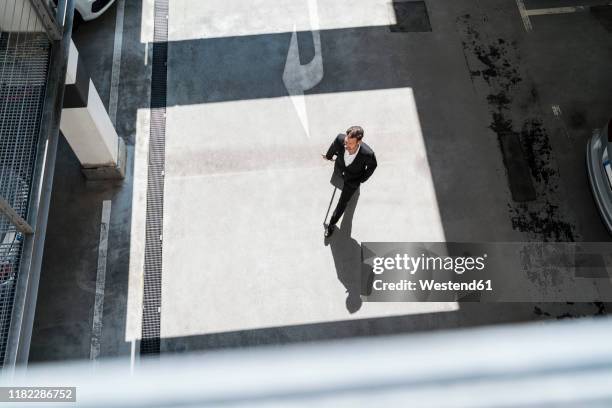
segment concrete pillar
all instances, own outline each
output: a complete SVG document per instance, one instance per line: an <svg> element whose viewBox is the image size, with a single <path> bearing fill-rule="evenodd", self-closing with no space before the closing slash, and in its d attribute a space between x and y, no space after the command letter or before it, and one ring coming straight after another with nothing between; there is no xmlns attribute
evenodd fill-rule
<svg viewBox="0 0 612 408"><path fill-rule="evenodd" d="M97 91L94 86L73 42L71 40L66 77L64 103L60 125L61 130L81 164L83 173L87 179L121 179L125 176L126 150L123 140L119 138Z"/></svg>

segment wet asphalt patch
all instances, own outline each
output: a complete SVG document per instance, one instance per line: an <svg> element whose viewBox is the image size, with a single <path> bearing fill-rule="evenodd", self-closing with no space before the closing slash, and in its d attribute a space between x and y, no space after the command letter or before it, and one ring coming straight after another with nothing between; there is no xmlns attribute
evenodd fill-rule
<svg viewBox="0 0 612 408"><path fill-rule="evenodd" d="M577 239L574 225L568 219L561 206L559 175L547 132L543 124L536 87L529 79L520 63L520 56L517 43L487 33L488 17L465 14L457 19L457 27L461 36L464 55L474 88L478 96L486 100L491 118L488 128L497 135L512 199L508 204L510 220L514 229L525 233L527 239L546 241L573 241Z"/></svg>

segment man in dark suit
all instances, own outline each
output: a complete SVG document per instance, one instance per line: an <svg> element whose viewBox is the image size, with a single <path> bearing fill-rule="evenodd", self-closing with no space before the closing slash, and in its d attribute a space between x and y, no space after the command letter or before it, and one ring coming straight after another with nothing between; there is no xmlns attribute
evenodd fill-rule
<svg viewBox="0 0 612 408"><path fill-rule="evenodd" d="M342 192L337 205L328 224L324 224L325 230L325 237L329 237L333 232L336 224L344 212L350 199L359 188L361 184L368 180L373 173L377 166L376 158L372 149L366 144L362 142L364 131L360 126L352 126L346 132L346 134L339 134L332 143L327 152L322 157L327 160L331 160L335 157L335 165L334 172L341 177L343 181Z"/></svg>

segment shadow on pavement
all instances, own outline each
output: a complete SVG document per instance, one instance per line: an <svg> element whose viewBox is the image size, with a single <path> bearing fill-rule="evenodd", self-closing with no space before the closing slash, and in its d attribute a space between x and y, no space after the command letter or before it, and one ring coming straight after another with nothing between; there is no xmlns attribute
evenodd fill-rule
<svg viewBox="0 0 612 408"><path fill-rule="evenodd" d="M361 308L362 302L360 297L361 275L361 250L360 243L355 240L351 235L352 225L354 215L361 191L358 189L349 202L342 218L340 227L336 229L332 236L326 240L326 245L330 244L338 279L343 285L347 291L346 308L350 313L354 313Z"/></svg>

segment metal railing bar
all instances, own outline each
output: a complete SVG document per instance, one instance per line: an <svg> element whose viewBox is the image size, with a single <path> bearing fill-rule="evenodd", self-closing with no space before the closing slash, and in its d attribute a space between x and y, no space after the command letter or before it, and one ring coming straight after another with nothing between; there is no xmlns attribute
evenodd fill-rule
<svg viewBox="0 0 612 408"><path fill-rule="evenodd" d="M20 29L21 27L25 5L25 1L22 1L22 6L20 14L17 34L12 58L13 60L10 73L8 77L9 84L7 88L6 100L2 109L2 119L0 120L0 124L4 123L7 120L6 117L9 111L8 106L9 101L11 98L10 94L12 94L14 85L13 82L15 67L17 64L17 56L18 54L17 49L19 45L19 40L21 33ZM1 175L0 176L0 183L5 180L5 171L8 170L8 179L7 184L10 188L11 185L14 161L14 157L16 149L13 149L13 159L8 166L3 166ZM10 32L7 44L7 53L10 48ZM4 68L1 77L4 81L5 77L4 73ZM12 23L15 21L14 16L15 10L14 8ZM15 139L17 139L18 135L16 132ZM9 59L5 58L5 63ZM6 133L11 132L8 129ZM14 5L15 6L16 0L15 0Z"/></svg>
<svg viewBox="0 0 612 408"><path fill-rule="evenodd" d="M50 40L54 41L62 39L62 33L60 29L60 26L49 8L44 1L40 0L28 0L33 8L34 8L41 22L45 28L45 31L50 39Z"/></svg>
<svg viewBox="0 0 612 408"><path fill-rule="evenodd" d="M4 82L0 85L4 86L6 65L9 58L9 53L11 41L12 31L12 25L15 19L16 1L18 0L14 0L13 5L10 23L11 27L8 28L7 32L7 36L5 54L3 59L2 70L0 74L0 79ZM6 100L5 107L2 111L2 117L0 120L0 124L5 122L7 112L6 107L9 98L8 93L9 86L6 84L7 91L5 96ZM0 180L4 180L4 174L5 168L3 167L0 172ZM0 138L7 135L5 134L0 134ZM6 133L9 131L4 131Z"/></svg>
<svg viewBox="0 0 612 408"><path fill-rule="evenodd" d="M34 230L27 222L27 221L20 216L3 197L0 197L0 210L10 221L15 226L17 230L24 234L33 234Z"/></svg>
<svg viewBox="0 0 612 408"><path fill-rule="evenodd" d="M16 50L13 55L13 65L9 63L11 56L10 51L12 47L11 38L13 35L13 31L17 30L17 39L15 43L15 50L17 47L25 3L23 1L19 20L19 24L15 28L17 4L16 0L14 0L10 23L7 36L5 54L0 78L3 82L2 85L7 92L3 92L5 101L2 111L2 117L0 124L4 131L0 140L6 144L7 151L11 143L12 135L11 128L7 122L8 108L8 101L12 98L13 82L13 75L15 66ZM11 185L11 178L13 163L8 162L2 168L0 174L0 186L6 186L6 190L10 195ZM5 297L6 301L2 305L0 316L0 325L5 326L10 315L14 298L10 293ZM19 223L19 216L14 211L8 202L2 199L0 203L2 207L2 212L7 214L7 219L13 223L15 222ZM7 342L8 330L6 332L4 327L0 327L0 346L5 347ZM7 64L11 69L10 75L5 75ZM14 143L13 157L17 146ZM13 136L17 139L17 133ZM8 161L8 157L3 158ZM8 224L5 228L9 229ZM9 291L13 289L9 287ZM17 192L13 195L16 196Z"/></svg>
<svg viewBox="0 0 612 408"><path fill-rule="evenodd" d="M56 20L60 27L63 27L65 23L66 11L67 0L59 0L56 11Z"/></svg>
<svg viewBox="0 0 612 408"><path fill-rule="evenodd" d="M28 101L27 94L30 89L30 82L32 69L28 69L25 79L25 83L23 88L23 97L21 103L21 108L18 121L18 125L16 135L19 138L23 125L24 109ZM18 163L20 164L24 163L24 156L31 150L24 146L23 145L18 158ZM30 34L30 20L32 12L31 7L28 13L28 20L26 26L26 31ZM22 219L27 217L27 205L26 208L20 208ZM30 187L31 183L30 177L26 177L26 181ZM17 155L17 148L14 151L14 159ZM24 49L29 45L24 44ZM32 228L28 225L29 228L32 232ZM17 56L22 53L17 52ZM32 54L27 56L31 58ZM19 140L15 141L19 144ZM12 164L16 164L14 160ZM21 178L21 175L17 176ZM28 193L30 189L28 188ZM20 232L27 233L22 231Z"/></svg>

